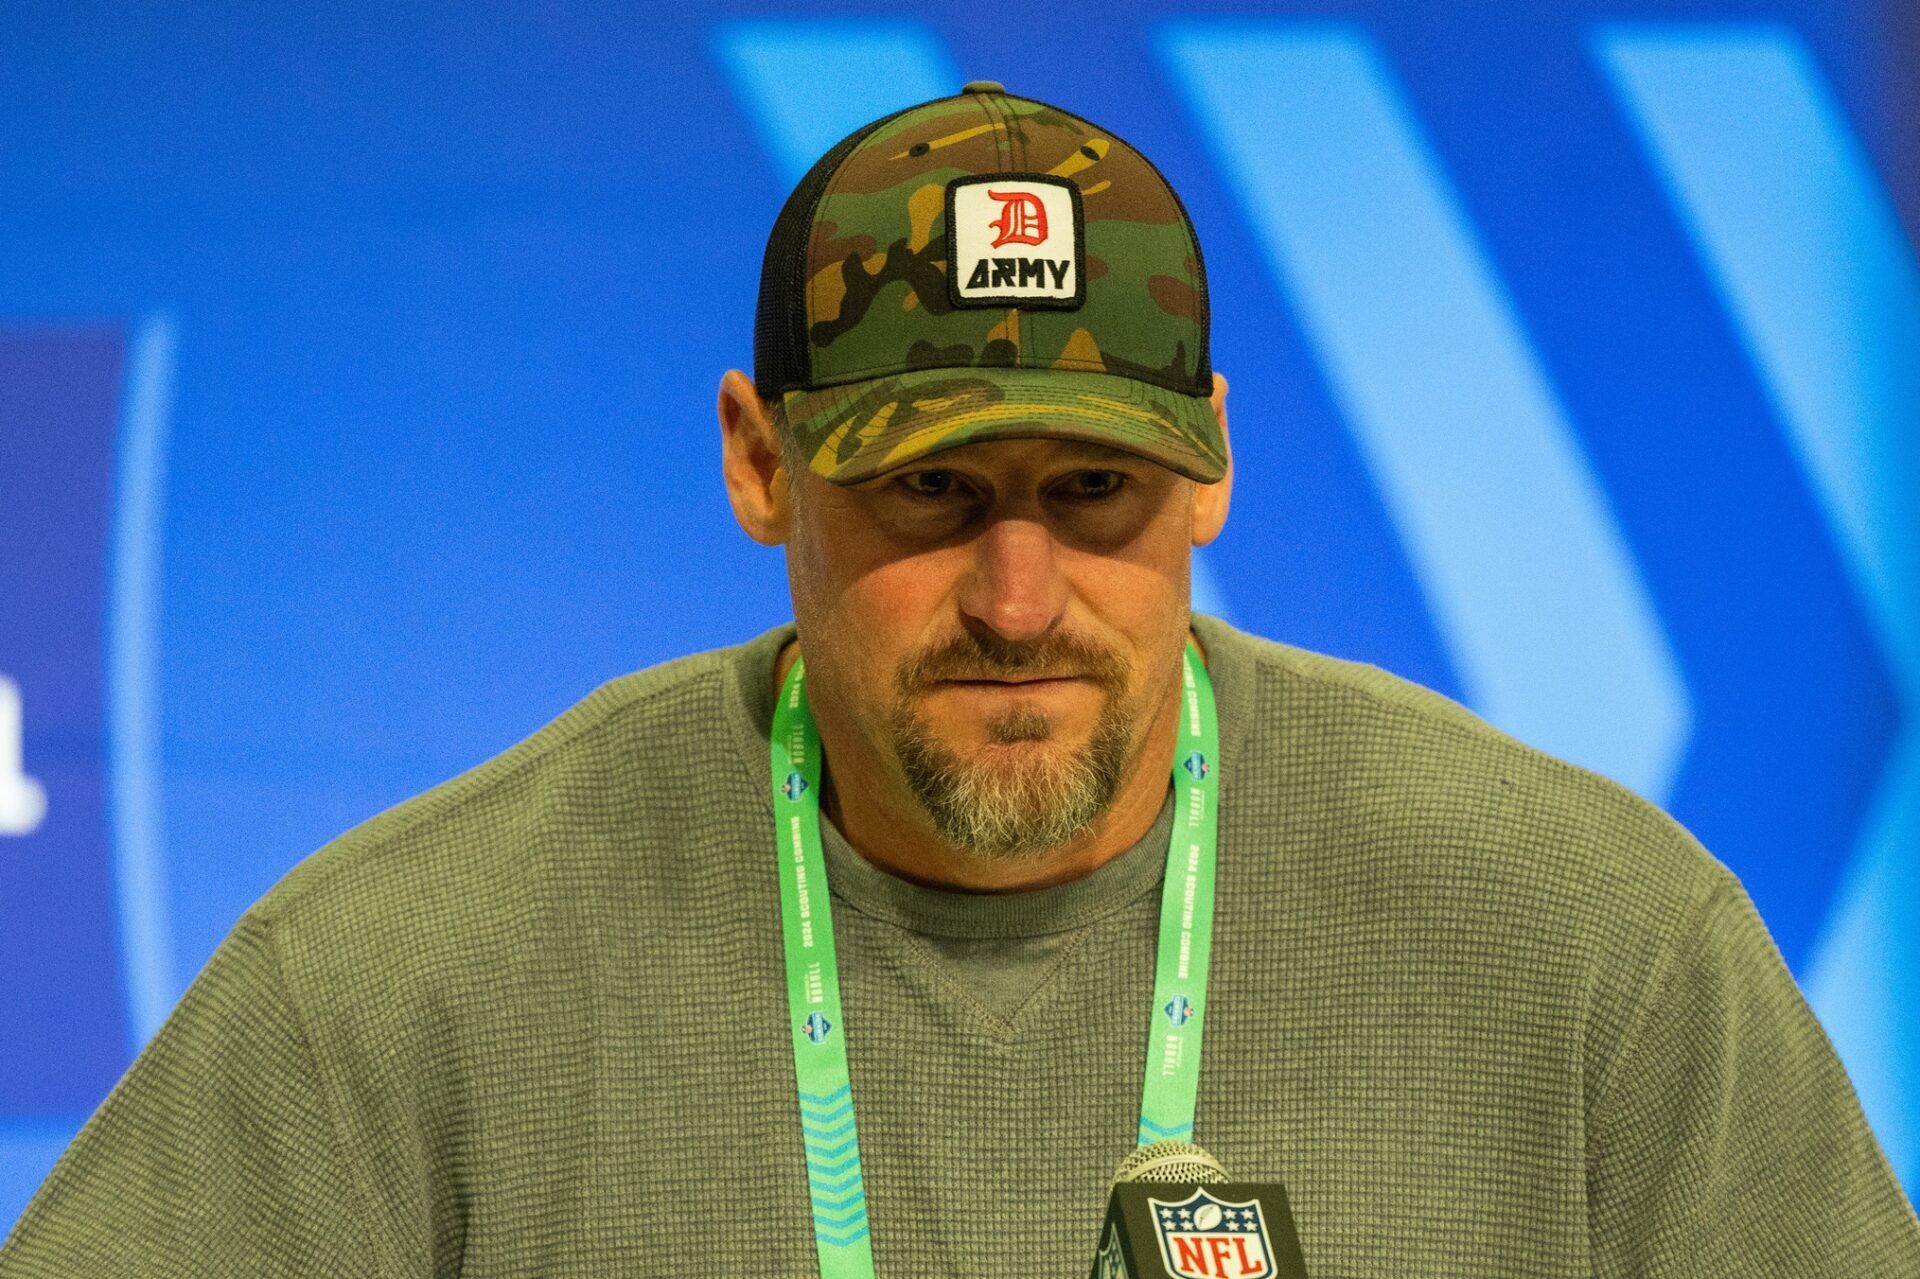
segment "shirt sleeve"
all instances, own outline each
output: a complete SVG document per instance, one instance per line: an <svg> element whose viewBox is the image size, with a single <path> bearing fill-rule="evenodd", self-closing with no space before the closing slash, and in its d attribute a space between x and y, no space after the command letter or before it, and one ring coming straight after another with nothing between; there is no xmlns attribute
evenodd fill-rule
<svg viewBox="0 0 1920 1279"><path fill-rule="evenodd" d="M1596 1278L1845 1275L1855 1279L1920 1277L1920 1225L1867 1123L1843 1067L1743 887L1730 872L1676 940L1626 1038L1589 1121L1588 1190L1592 1269Z"/></svg>
<svg viewBox="0 0 1920 1279"><path fill-rule="evenodd" d="M362 1199L338 1148L314 1054L287 995L266 923L249 914L222 944L159 1031L63 1154L0 1250L0 1279L321 1275L358 1279L383 1274L370 1247Z"/></svg>

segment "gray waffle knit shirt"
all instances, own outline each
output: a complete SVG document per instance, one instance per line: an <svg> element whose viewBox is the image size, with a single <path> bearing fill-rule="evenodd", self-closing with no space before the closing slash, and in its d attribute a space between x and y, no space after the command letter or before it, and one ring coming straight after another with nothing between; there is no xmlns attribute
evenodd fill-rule
<svg viewBox="0 0 1920 1279"><path fill-rule="evenodd" d="M300 863L240 920L161 1031L69 1148L0 1253L0 1276L808 1275L816 1272L788 1036L766 760L771 666L787 627L732 650L698 655L612 681L512 750L352 830ZM1377 669L1251 638L1199 617L1222 722L1219 906L1196 1135L1238 1178L1285 1182L1313 1276L1920 1276L1920 1229L1862 1115L1849 1082L1737 878L1662 812L1608 781L1511 740L1447 699ZM829 839L849 1049L880 1277L1086 1275L1111 1174L1135 1137L1162 862L1152 837L1084 880L1035 893L977 897L912 889Z"/></svg>

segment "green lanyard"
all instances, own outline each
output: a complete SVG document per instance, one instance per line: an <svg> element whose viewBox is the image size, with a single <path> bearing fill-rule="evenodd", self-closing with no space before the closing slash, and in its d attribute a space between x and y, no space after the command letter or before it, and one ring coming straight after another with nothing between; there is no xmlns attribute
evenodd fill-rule
<svg viewBox="0 0 1920 1279"><path fill-rule="evenodd" d="M819 834L820 741L804 692L804 662L796 661L781 690L773 718L770 749L791 1033L812 1214L822 1279L872 1279L875 1273L855 1122L826 876ZM1218 733L1211 682L1191 643L1183 664L1183 698L1172 774L1176 805L1160 913L1158 952L1138 1135L1139 1144L1189 1138L1192 1133L1206 1004L1215 874Z"/></svg>

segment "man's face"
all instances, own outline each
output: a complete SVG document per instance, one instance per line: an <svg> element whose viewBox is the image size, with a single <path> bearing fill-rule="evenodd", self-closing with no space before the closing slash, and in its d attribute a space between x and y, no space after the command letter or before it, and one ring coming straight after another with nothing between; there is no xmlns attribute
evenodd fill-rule
<svg viewBox="0 0 1920 1279"><path fill-rule="evenodd" d="M854 486L836 486L808 472L798 476L787 566L812 703L822 724L854 737L870 761L918 801L947 843L982 856L1012 857L1042 852L1078 835L1100 816L1176 689L1187 627L1195 484L1155 464L1109 448L1061 440L1013 440L960 445Z"/></svg>

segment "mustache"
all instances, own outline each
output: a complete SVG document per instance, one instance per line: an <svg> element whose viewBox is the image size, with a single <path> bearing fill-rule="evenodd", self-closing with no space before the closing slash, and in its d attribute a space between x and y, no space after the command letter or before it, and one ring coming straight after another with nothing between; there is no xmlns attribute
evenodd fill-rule
<svg viewBox="0 0 1920 1279"><path fill-rule="evenodd" d="M1011 642L966 631L908 657L897 670L895 680L897 690L903 697L922 692L942 681L1013 677L1087 677L1108 691L1124 690L1130 666L1122 655L1081 635L1064 632L1033 641Z"/></svg>

